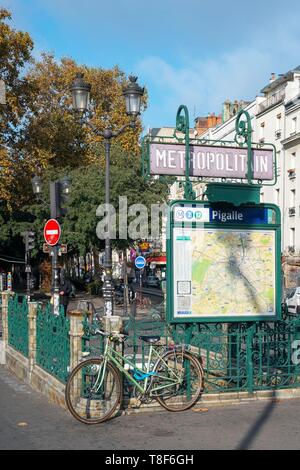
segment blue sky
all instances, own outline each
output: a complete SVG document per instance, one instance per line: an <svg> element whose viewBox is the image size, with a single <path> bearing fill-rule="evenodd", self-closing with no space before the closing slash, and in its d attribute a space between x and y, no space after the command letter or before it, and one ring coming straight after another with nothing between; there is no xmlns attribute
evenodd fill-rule
<svg viewBox="0 0 300 470"><path fill-rule="evenodd" d="M268 82L272 72L283 73L300 65L300 0L290 0L285 3L280 0L254 0L242 3L236 0L109 0L0 0L0 4L12 10L14 27L28 31L35 42L35 57L43 51L53 52L57 58L71 55L78 63L109 68L117 64L125 73L138 75L140 84L147 87L149 95L149 106L143 116L144 128L167 126L174 126L177 109L180 104L186 104L189 108L191 122L195 116L204 115L210 112L220 113L222 104L227 99L253 99Z"/></svg>

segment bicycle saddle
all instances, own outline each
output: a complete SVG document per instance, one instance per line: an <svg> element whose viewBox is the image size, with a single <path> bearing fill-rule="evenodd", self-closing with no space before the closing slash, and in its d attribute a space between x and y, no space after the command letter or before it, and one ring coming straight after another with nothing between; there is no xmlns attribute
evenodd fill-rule
<svg viewBox="0 0 300 470"><path fill-rule="evenodd" d="M140 336L139 338L143 341L150 343L154 343L160 340L161 337L159 336Z"/></svg>

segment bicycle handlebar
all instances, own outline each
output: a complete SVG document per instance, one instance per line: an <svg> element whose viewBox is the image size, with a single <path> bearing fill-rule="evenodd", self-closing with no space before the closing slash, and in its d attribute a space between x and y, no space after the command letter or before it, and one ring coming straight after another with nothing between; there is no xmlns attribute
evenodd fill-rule
<svg viewBox="0 0 300 470"><path fill-rule="evenodd" d="M128 334L121 333L115 332L113 332L109 333L99 329L95 329L95 334L99 334L105 337L112 337L114 339L119 339L123 340Z"/></svg>

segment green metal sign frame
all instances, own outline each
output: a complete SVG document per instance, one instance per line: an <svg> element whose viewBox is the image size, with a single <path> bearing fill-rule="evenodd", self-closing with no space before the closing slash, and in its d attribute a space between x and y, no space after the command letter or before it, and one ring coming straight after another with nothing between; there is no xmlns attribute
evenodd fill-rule
<svg viewBox="0 0 300 470"><path fill-rule="evenodd" d="M188 323L211 322L216 323L249 321L253 322L260 321L272 321L281 319L281 221L280 208L273 204L242 204L240 205L212 203L208 201L180 200L170 202L168 218L167 263L167 318L170 323ZM175 296L173 277L173 259L174 243L173 236L174 228L183 226L186 228L197 228L231 230L248 230L275 231L275 311L274 315L224 316L213 316L189 317L187 316L178 318L174 316L174 294ZM230 210L236 210L241 209L245 210L253 208L258 209L271 209L275 215L275 219L270 223L234 223L198 222L178 222L174 221L174 208L177 206L184 206L186 205L196 207L221 207Z"/></svg>
<svg viewBox="0 0 300 470"><path fill-rule="evenodd" d="M276 149L273 143L257 142L259 143L252 142L252 131L251 118L248 112L244 110L240 110L236 116L235 127L236 134L234 141L201 139L201 137L190 138L189 117L188 108L184 105L180 105L177 112L176 119L176 125L173 136L154 136L146 135L142 141L142 174L146 180L151 177L150 168L150 147L151 143L159 143L166 144L170 143L185 144L185 176L179 178L175 177L176 181L183 182L184 188L184 198L187 200L195 200L195 193L192 185L194 181L206 184L210 184L211 178L205 177L190 177L189 171L190 165L190 145L217 146L243 148L247 148L247 179L237 179L242 184L248 188L255 187L259 185L272 186L277 183L277 158ZM252 153L254 149L262 149L268 147L273 150L273 169L274 179L270 182L259 180L253 180L253 177L251 165ZM222 184L226 183L227 179L223 177ZM231 184L230 180L227 184ZM164 176L159 177L164 179Z"/></svg>

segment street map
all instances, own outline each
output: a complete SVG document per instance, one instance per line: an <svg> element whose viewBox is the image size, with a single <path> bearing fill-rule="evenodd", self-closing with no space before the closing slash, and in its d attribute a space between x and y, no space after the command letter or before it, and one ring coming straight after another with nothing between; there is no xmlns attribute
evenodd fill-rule
<svg viewBox="0 0 300 470"><path fill-rule="evenodd" d="M174 297L175 317L200 317L245 316L274 315L275 311L275 232L271 230L231 230L195 228L191 229L183 228L174 228L174 281L175 293Z"/></svg>

